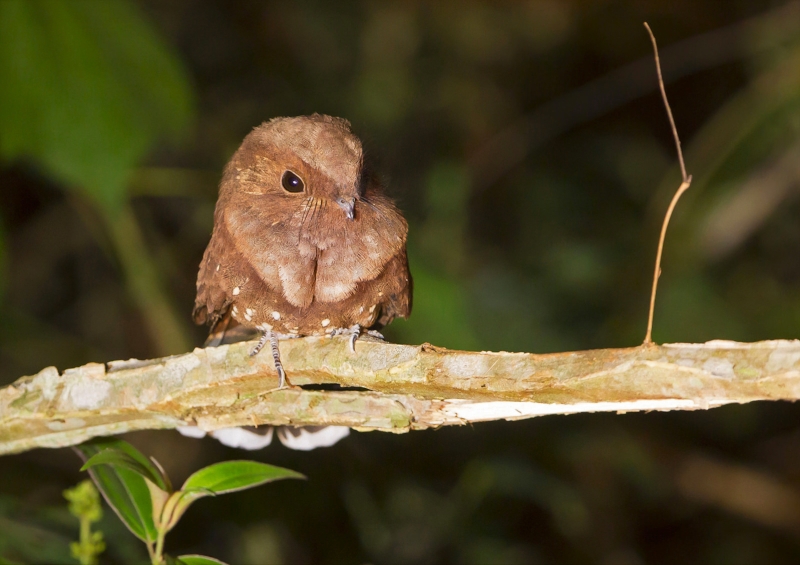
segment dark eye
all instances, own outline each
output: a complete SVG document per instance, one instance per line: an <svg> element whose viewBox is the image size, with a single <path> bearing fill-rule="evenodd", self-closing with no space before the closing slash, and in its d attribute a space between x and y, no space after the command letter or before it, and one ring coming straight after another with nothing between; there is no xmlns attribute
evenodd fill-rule
<svg viewBox="0 0 800 565"><path fill-rule="evenodd" d="M291 171L288 170L283 173L281 181L283 188L287 191L293 193L301 193L304 189L304 184L301 178Z"/></svg>

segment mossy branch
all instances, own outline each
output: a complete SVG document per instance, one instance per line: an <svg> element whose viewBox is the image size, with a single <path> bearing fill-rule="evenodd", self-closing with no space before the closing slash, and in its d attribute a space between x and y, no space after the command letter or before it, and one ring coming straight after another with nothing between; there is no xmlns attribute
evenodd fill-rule
<svg viewBox="0 0 800 565"><path fill-rule="evenodd" d="M693 410L758 400L794 400L800 398L800 341L773 341L746 343L723 341L544 354L451 351L429 345L410 346L359 339L355 355L348 350L346 338L309 338L280 342L281 356L294 388L275 390L277 378L270 355L249 356L253 343L241 343L148 361L115 361L106 365L93 363L59 373L53 366L0 389L0 453L20 452L38 447L58 447L76 444L90 438L143 429L161 429L194 424L207 431L241 425L346 425L357 429L397 432L492 420L514 420L542 415L606 411ZM339 384L340 390L298 387Z"/></svg>

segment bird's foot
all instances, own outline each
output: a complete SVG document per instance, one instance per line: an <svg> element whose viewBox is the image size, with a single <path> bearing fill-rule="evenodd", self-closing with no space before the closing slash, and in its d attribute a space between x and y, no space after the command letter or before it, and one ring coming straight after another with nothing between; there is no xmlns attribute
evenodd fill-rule
<svg viewBox="0 0 800 565"><path fill-rule="evenodd" d="M251 350L250 355L252 357L256 355L261 351L268 340L270 340L271 335L271 331L265 331L262 335L255 347Z"/></svg>
<svg viewBox="0 0 800 565"><path fill-rule="evenodd" d="M361 333L362 329L359 324L355 324L349 328L337 328L333 329L330 333L331 337L341 335L350 337L349 342L349 348L352 353L355 353L355 343Z"/></svg>
<svg viewBox="0 0 800 565"><path fill-rule="evenodd" d="M381 341L385 341L385 338L383 334L376 330L368 330L367 329L366 334L371 337Z"/></svg>
<svg viewBox="0 0 800 565"><path fill-rule="evenodd" d="M376 330L363 330L359 324L355 324L349 328L337 328L331 331L331 336L345 335L350 337L348 345L351 353L355 353L355 344L358 339L363 333L369 336L384 341L384 336Z"/></svg>
<svg viewBox="0 0 800 565"><path fill-rule="evenodd" d="M267 329L263 334L258 343L251 352L249 356L254 356L260 352L269 340L275 368L279 378L279 385L275 390L279 390L291 386L288 380L280 358L280 354L278 344L278 334Z"/></svg>

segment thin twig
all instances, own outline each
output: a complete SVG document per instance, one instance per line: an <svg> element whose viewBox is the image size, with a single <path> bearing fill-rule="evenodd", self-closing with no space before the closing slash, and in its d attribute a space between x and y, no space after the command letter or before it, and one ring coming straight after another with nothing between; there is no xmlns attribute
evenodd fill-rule
<svg viewBox="0 0 800 565"><path fill-rule="evenodd" d="M678 133L667 97L661 69L656 39L649 25L645 21L644 25L650 37L653 47L659 86L674 138L682 175L682 182L672 199L664 219L660 235L656 258L646 334L644 341L645 345L652 343L652 330L657 286L661 271L660 265L667 228L673 211L680 197L690 186L692 177L687 174Z"/></svg>
<svg viewBox="0 0 800 565"><path fill-rule="evenodd" d="M644 25L647 30L651 40L653 47L659 86L662 97L671 127L675 142L682 174L682 181L685 183L690 183L690 179L687 174L684 161L679 137L669 102L668 102L661 70L660 61L656 39L649 25L645 21Z"/></svg>

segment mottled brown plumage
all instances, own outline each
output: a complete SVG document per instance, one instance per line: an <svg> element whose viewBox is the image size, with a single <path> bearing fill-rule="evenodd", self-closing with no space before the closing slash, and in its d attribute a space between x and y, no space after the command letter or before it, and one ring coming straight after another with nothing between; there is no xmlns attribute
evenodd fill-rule
<svg viewBox="0 0 800 565"><path fill-rule="evenodd" d="M215 326L231 318L246 328L255 328L267 337L279 334L294 336L324 334L352 327L379 329L398 317L407 317L411 308L411 282L405 250L407 225L401 214L384 194L377 180L365 171L362 146L346 120L316 114L307 117L277 118L256 127L245 139L224 170L216 209L213 233L199 269L194 321Z"/></svg>

